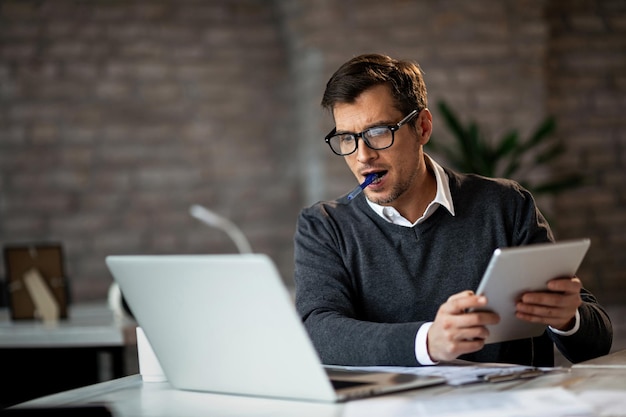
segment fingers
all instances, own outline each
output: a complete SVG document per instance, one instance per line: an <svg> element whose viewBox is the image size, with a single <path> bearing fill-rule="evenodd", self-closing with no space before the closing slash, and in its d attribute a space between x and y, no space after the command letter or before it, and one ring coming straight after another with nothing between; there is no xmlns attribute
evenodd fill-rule
<svg viewBox="0 0 626 417"><path fill-rule="evenodd" d="M569 293L574 294L578 294L582 288L582 284L579 278L574 277L572 278L561 278L552 280L548 282L547 286L548 290L555 292Z"/></svg>
<svg viewBox="0 0 626 417"><path fill-rule="evenodd" d="M484 307L487 303L486 297L482 296L476 296L473 291L465 291L452 295L448 299L439 309L450 314L460 314L465 312L470 309Z"/></svg>
<svg viewBox="0 0 626 417"><path fill-rule="evenodd" d="M429 342L429 354L433 361L438 362L447 361L451 361L464 354L477 351L483 348L484 344L484 338L477 338L473 339L469 339L460 341L447 341L439 342L436 348L431 346Z"/></svg>
<svg viewBox="0 0 626 417"><path fill-rule="evenodd" d="M530 292L523 295L516 306L516 316L520 319L525 320L530 322L541 323L560 329L566 330L574 317L577 309L582 303L580 296L581 283L579 279L575 277L573 278L552 280L548 284L549 292Z"/></svg>
<svg viewBox="0 0 626 417"><path fill-rule="evenodd" d="M488 329L484 326L492 324L496 324L499 320L498 314L490 312L475 312L473 313L465 313L455 316L440 316L440 320L438 324L440 325L441 333L444 337L446 343L452 343L470 341L487 338L489 334Z"/></svg>
<svg viewBox="0 0 626 417"><path fill-rule="evenodd" d="M439 309L436 317L429 330L427 343L429 354L434 361L445 361L452 360L462 354L480 350L484 345L484 340L490 335L486 325L499 322L499 316L493 312L474 310L485 306L488 300L483 296L476 296L472 291L464 291L450 297Z"/></svg>

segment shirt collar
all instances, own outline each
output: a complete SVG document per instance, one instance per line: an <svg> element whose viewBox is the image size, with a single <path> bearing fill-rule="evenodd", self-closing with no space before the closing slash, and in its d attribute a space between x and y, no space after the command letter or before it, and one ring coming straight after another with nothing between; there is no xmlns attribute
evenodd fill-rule
<svg viewBox="0 0 626 417"><path fill-rule="evenodd" d="M435 175L437 190L435 197L426 209L424 213L415 223L411 223L406 219L394 208L390 206L382 206L372 202L368 198L366 200L370 206L376 213L387 221L394 224L410 227L423 222L435 212L440 205L448 210L451 215L455 215L454 207L451 195L448 176L443 168L427 154L424 154L426 163Z"/></svg>

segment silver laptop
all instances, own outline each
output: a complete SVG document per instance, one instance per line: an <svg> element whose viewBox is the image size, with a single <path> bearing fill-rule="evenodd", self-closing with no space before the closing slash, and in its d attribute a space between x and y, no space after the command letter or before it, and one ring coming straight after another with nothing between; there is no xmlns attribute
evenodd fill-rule
<svg viewBox="0 0 626 417"><path fill-rule="evenodd" d="M170 384L179 389L256 396L332 402L445 383L442 377L376 372L360 372L323 366L295 310L291 298L270 258L260 254L238 255L108 256L106 262L137 321L145 333Z"/></svg>

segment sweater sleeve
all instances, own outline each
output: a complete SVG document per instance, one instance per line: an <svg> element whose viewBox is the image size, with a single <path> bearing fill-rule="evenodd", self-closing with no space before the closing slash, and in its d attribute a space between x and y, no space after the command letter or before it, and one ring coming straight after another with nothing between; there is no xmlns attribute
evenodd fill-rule
<svg viewBox="0 0 626 417"><path fill-rule="evenodd" d="M576 363L591 359L608 354L611 348L613 332L612 325L608 316L604 309L599 305L593 295L583 288L581 291L581 297L584 303L579 307L580 321L580 327L574 334L567 336L560 336L553 332L549 332L550 337L553 341L561 353L572 363Z"/></svg>
<svg viewBox="0 0 626 417"><path fill-rule="evenodd" d="M318 205L302 211L299 217L295 237L295 263L296 307L323 363L360 366L379 365L414 366L418 365L415 355L415 336L422 323L418 322L400 323L377 323L357 319L358 306L354 305L356 287L342 260L340 235L333 227L333 223L325 214L322 206Z"/></svg>

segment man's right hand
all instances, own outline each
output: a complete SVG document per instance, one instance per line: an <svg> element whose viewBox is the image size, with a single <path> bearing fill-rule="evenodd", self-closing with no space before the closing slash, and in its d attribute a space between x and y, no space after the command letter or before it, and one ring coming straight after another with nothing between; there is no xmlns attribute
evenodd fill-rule
<svg viewBox="0 0 626 417"><path fill-rule="evenodd" d="M447 301L441 305L433 322L428 332L427 345L429 355L433 361L448 361L456 359L460 355L477 351L483 347L489 332L485 325L497 324L500 319L496 313L484 311L468 312L469 310L484 307L487 303L486 297L475 295L473 291L463 291L449 297Z"/></svg>

